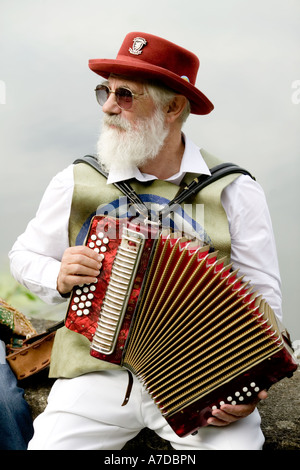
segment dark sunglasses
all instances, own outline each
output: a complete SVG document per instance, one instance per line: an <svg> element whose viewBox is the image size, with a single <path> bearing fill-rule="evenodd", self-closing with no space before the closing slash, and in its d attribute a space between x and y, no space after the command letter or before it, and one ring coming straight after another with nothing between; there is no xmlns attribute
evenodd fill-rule
<svg viewBox="0 0 300 470"><path fill-rule="evenodd" d="M95 90L97 102L102 106L103 106L109 97L110 93L114 93L116 98L117 105L124 110L129 110L132 106L134 98L138 96L143 95L143 93L139 94L134 93L129 89L125 87L118 87L114 92L106 85L98 85Z"/></svg>

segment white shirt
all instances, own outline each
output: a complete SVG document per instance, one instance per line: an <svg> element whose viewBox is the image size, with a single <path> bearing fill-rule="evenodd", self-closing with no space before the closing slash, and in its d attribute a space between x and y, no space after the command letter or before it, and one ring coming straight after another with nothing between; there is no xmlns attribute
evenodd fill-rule
<svg viewBox="0 0 300 470"><path fill-rule="evenodd" d="M56 288L61 259L65 249L69 247L68 232L68 225L74 185L72 164L53 178L45 192L35 217L28 225L24 233L18 238L9 254L11 265L11 271L14 278L47 303L58 303L66 300L60 296ZM264 193L259 184L247 176L241 175L223 191L221 200L228 218L231 237L231 259L234 269L239 268L239 275L245 275L244 280L250 280L256 291L263 295L280 319L282 319L281 306L281 286L277 255L271 220ZM210 174L197 146L185 137L185 149L180 170L177 174L167 180L178 185L186 172ZM148 181L156 178L152 175L142 174L138 169L132 168L123 173L112 172L109 176L108 183L134 177L140 181Z"/></svg>

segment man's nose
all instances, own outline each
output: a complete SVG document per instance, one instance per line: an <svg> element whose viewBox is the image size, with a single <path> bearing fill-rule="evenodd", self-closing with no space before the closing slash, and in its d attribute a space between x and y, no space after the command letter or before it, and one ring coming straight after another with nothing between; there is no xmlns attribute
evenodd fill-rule
<svg viewBox="0 0 300 470"><path fill-rule="evenodd" d="M116 99L115 93L110 93L106 101L102 107L103 112L109 114L120 114L122 110L121 109L118 105Z"/></svg>

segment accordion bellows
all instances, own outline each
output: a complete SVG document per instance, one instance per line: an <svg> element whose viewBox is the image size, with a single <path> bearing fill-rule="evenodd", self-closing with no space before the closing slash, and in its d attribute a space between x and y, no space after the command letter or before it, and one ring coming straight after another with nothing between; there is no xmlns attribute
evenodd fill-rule
<svg viewBox="0 0 300 470"><path fill-rule="evenodd" d="M96 285L76 287L71 298L66 321L67 327L90 338L92 356L122 365L136 375L144 385L163 415L178 435L185 436L205 425L213 407L226 402L234 404L252 401L260 390L266 388L296 370L297 364L280 325L268 303L260 296L252 292L252 288L228 265L206 246L198 241L164 231L160 233L148 227L135 226L126 219L113 219L96 216L92 222L87 241L91 248L101 250L105 253L102 270ZM80 292L84 292L91 296L86 306L80 297Z"/></svg>

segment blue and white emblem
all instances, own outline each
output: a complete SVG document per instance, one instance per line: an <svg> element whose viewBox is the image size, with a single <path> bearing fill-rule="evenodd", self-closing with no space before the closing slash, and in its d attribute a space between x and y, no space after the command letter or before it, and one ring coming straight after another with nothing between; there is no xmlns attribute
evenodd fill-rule
<svg viewBox="0 0 300 470"><path fill-rule="evenodd" d="M196 213L198 222L193 218L191 209L192 205L188 204L172 206L171 213L166 213L162 220L162 227L173 230L196 238L209 245L213 248L213 243L204 228L204 206L199 204L196 208ZM139 214L136 213L126 197L123 196L111 202L99 206L96 212L90 215L81 228L76 239L76 245L83 244L89 228L91 220L94 215L104 215L116 218L128 218L137 223L141 223L145 217L140 218ZM149 211L150 219L157 220L157 214L169 201L164 197L151 194L140 194L141 199Z"/></svg>

